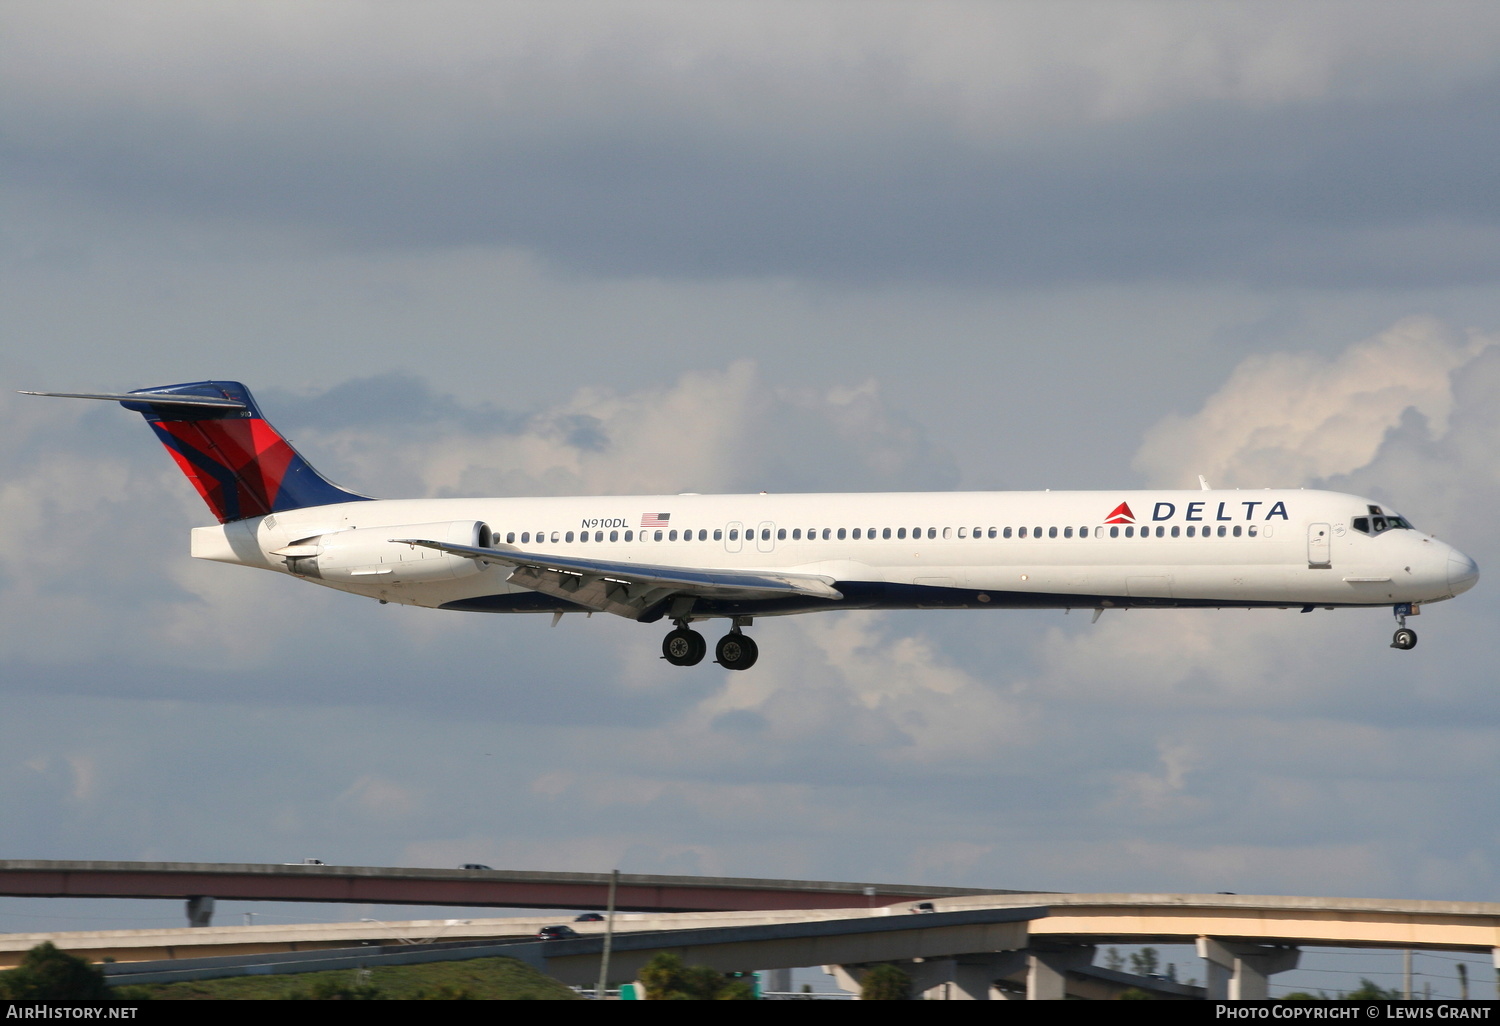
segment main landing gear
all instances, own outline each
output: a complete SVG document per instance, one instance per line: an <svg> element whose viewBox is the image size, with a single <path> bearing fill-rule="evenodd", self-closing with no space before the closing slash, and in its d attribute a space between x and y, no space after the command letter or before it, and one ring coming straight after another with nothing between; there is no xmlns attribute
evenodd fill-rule
<svg viewBox="0 0 1500 1026"><path fill-rule="evenodd" d="M702 635L688 627L685 621L677 621L677 627L664 638L662 649L664 658L674 666L692 666L702 661L707 651L707 644ZM715 650L716 662L727 669L744 670L753 666L758 657L758 647L752 639L741 632L741 625L737 624L718 643Z"/></svg>
<svg viewBox="0 0 1500 1026"><path fill-rule="evenodd" d="M1406 627L1406 616L1411 615L1416 615L1418 611L1414 604L1404 603L1394 606L1394 614L1398 624L1398 628L1394 634L1391 647L1400 650L1410 650L1416 646L1418 638L1416 632Z"/></svg>
<svg viewBox="0 0 1500 1026"><path fill-rule="evenodd" d="M753 639L742 634L740 628L736 626L720 640L716 648L716 659L719 664L730 670L745 670L753 666L758 657L758 647Z"/></svg>
<svg viewBox="0 0 1500 1026"><path fill-rule="evenodd" d="M707 643L701 634L688 628L684 625L679 625L676 629L669 633L664 640L662 648L664 658L675 666L688 666L695 665L703 659L707 650Z"/></svg>

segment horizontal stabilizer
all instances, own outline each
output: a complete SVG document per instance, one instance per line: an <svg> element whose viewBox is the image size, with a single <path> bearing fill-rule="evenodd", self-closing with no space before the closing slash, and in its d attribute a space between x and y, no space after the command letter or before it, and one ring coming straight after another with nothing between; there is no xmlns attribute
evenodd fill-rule
<svg viewBox="0 0 1500 1026"><path fill-rule="evenodd" d="M58 393L21 390L18 394L24 394L51 397L90 399L131 403L147 403L156 406L197 407L210 407L226 409L248 409L248 404L231 399L202 396L146 392L124 393Z"/></svg>

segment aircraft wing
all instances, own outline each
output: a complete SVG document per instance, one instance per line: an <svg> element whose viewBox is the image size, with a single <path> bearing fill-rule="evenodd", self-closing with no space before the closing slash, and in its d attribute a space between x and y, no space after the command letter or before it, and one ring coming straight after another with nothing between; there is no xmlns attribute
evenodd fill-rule
<svg viewBox="0 0 1500 1026"><path fill-rule="evenodd" d="M527 552L511 548L488 549L420 539L391 539L393 543L410 544L513 568L507 580L526 589L561 598L589 608L637 620L662 601L673 596L698 596L725 599L771 598L797 594L833 600L843 599L843 594L833 587L833 579L825 576L779 572L761 572L660 565Z"/></svg>

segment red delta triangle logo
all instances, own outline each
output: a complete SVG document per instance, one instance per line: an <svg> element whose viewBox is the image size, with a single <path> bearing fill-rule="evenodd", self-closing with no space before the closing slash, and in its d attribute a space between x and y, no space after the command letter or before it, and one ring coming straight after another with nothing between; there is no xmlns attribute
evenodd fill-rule
<svg viewBox="0 0 1500 1026"><path fill-rule="evenodd" d="M1135 521L1135 517L1127 502L1122 502L1109 514L1105 522L1109 524L1133 524Z"/></svg>

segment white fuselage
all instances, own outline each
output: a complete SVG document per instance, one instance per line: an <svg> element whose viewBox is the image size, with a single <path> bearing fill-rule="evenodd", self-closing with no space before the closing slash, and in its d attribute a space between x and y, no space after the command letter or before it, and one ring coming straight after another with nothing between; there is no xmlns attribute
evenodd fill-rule
<svg viewBox="0 0 1500 1026"><path fill-rule="evenodd" d="M840 608L973 608L1159 606L1374 606L1439 601L1465 591L1478 578L1475 563L1450 545L1408 527L1367 534L1353 525L1373 512L1371 500L1322 490L1026 492L629 496L361 501L300 509L193 531L193 556L290 573L298 555L325 560L315 582L386 602L476 610L546 612L575 608L509 582L507 569L390 541L412 535L408 527L480 522L495 547L647 565L816 575L833 580L845 598L699 603L692 617L782 614ZM342 563L326 555L341 546L360 555Z"/></svg>

